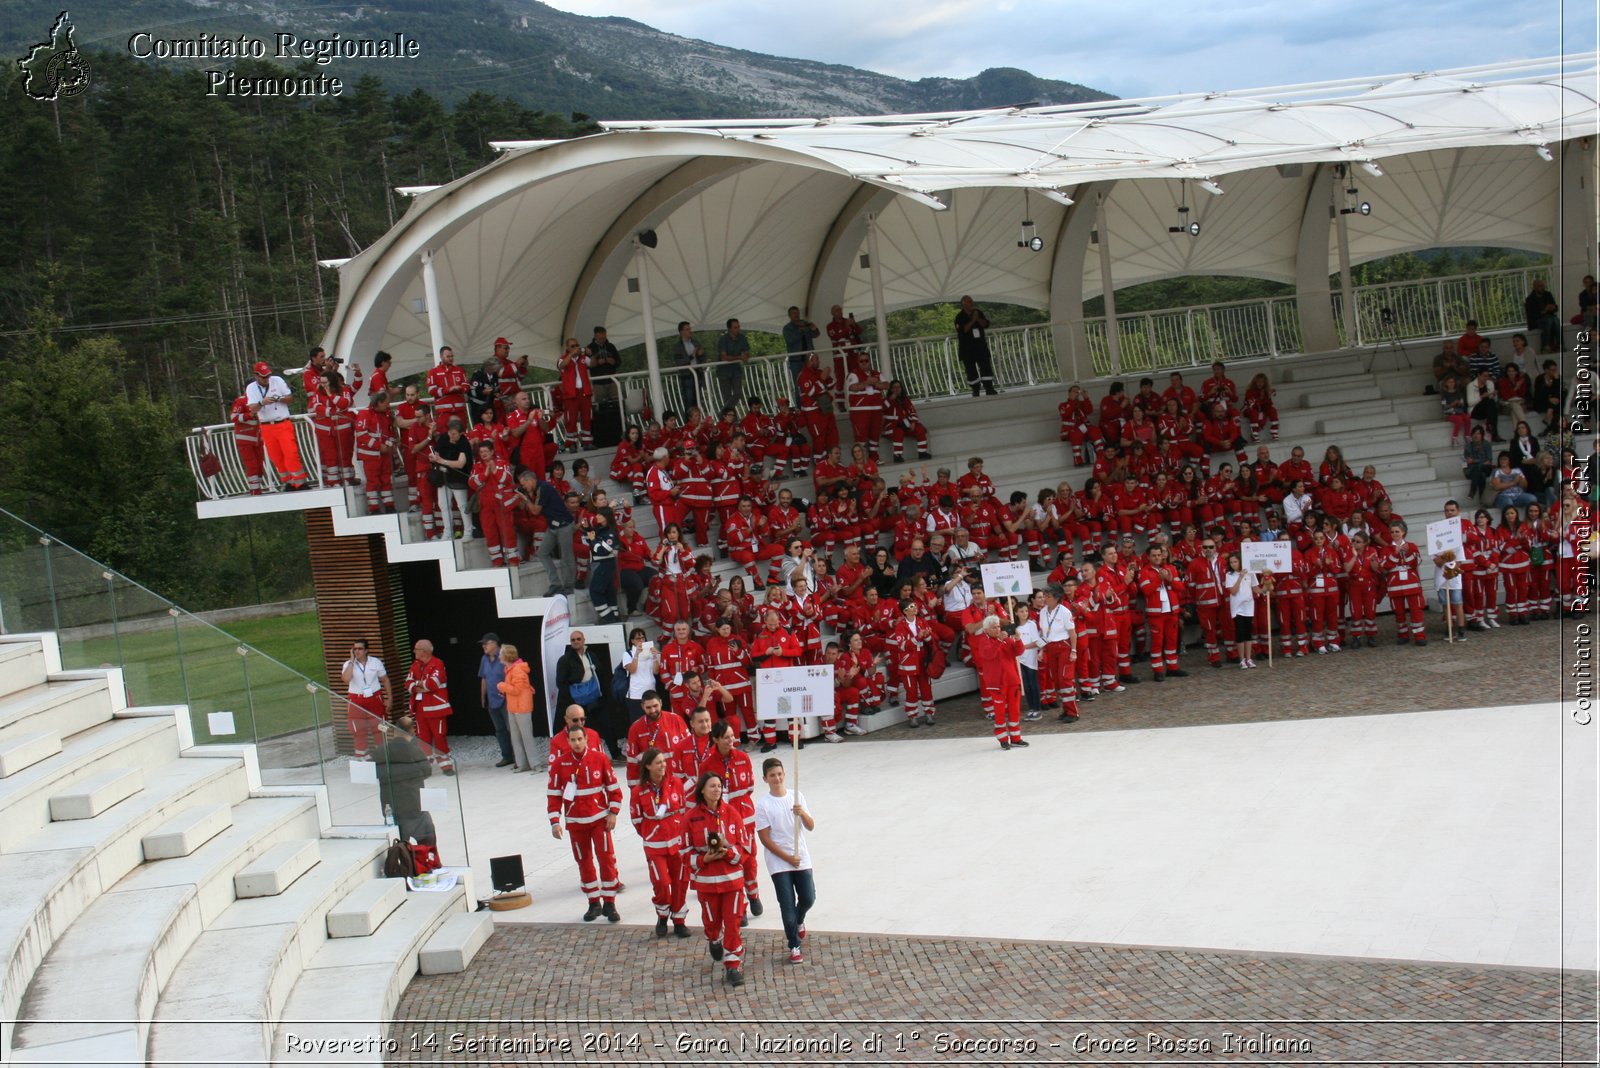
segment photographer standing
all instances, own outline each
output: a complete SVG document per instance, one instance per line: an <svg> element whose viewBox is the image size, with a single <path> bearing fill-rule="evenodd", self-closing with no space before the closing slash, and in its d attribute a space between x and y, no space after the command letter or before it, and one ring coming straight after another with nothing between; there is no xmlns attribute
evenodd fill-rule
<svg viewBox="0 0 1600 1068"><path fill-rule="evenodd" d="M795 840L796 817L804 832L814 830L815 823L806 806L804 796L797 790L791 795L785 789L785 769L781 759L769 758L763 762L763 776L770 792L756 801L755 828L766 854L767 865L779 907L792 965L802 963L802 944L806 934L805 919L816 899L811 860L803 833Z"/></svg>

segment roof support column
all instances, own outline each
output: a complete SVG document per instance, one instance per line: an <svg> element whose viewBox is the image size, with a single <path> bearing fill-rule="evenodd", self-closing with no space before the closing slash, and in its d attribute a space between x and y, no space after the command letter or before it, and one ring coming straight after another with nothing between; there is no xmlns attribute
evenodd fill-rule
<svg viewBox="0 0 1600 1068"><path fill-rule="evenodd" d="M433 253L431 249L424 249L420 256L422 267L426 307L426 314L429 326L432 363L437 366L441 359L440 353L444 345L443 322L439 304L437 280L433 260Z"/></svg>
<svg viewBox="0 0 1600 1068"><path fill-rule="evenodd" d="M647 371L652 411L656 420L660 420L665 410L665 405L652 303L650 293L648 259L645 248L635 241L635 262L641 306Z"/></svg>
<svg viewBox="0 0 1600 1068"><path fill-rule="evenodd" d="M1356 346L1362 342L1358 334L1358 319L1351 273L1347 215L1340 213L1335 219L1341 300L1341 314L1345 346Z"/></svg>
<svg viewBox="0 0 1600 1068"><path fill-rule="evenodd" d="M1553 253L1547 289L1565 311L1561 317L1564 322L1577 312L1576 295L1580 289L1582 276L1596 273L1595 159L1594 138L1578 138L1550 146L1557 157L1559 192L1553 239Z"/></svg>
<svg viewBox="0 0 1600 1068"><path fill-rule="evenodd" d="M893 379L891 350L886 313L883 283L880 262L876 218L876 213L867 215L867 250L876 331L878 340L878 372L884 380Z"/></svg>
<svg viewBox="0 0 1600 1068"><path fill-rule="evenodd" d="M1333 201L1327 190L1321 165L1317 165L1313 170L1306 192L1296 256L1296 304L1301 340L1300 351L1308 353L1338 349L1338 338L1332 315L1328 265L1328 231Z"/></svg>
<svg viewBox="0 0 1600 1068"><path fill-rule="evenodd" d="M1100 270L1106 337L1112 376L1122 374L1120 355L1120 334L1115 301L1112 256L1109 247L1109 235L1103 197L1098 205L1096 224L1097 228L1099 265Z"/></svg>
<svg viewBox="0 0 1600 1068"><path fill-rule="evenodd" d="M1084 287L1083 282L1085 259L1098 225L1098 241L1106 242L1105 229L1101 221L1104 203L1115 183L1101 181L1073 190L1074 202L1067 210L1053 244L1054 251L1050 279L1049 318L1053 325L1053 341L1060 380L1064 383L1075 382L1085 375L1093 376L1094 370L1088 352L1083 315Z"/></svg>

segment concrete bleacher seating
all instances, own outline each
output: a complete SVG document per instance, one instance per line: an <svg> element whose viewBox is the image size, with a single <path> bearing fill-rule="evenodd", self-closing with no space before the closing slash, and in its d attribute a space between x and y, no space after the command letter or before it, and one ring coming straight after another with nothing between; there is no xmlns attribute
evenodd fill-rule
<svg viewBox="0 0 1600 1068"><path fill-rule="evenodd" d="M380 1033L404 984L418 971L422 945L453 916L466 916L467 886L412 894L401 881L380 878L384 840L346 827L332 839L316 791L263 790L253 747L195 748L186 708L125 709L121 671L63 672L55 635L0 635L0 882L8 888L0 898L0 1018L17 1021L0 1035L0 1059L7 1063L112 1064L274 1063L276 1029L305 1005L299 1033L314 1038L331 1027L316 1020L358 1021L366 1031ZM482 942L453 927L456 954L430 957L432 971L465 965ZM334 932L346 934L337 953L324 952ZM370 905L356 918L340 918L370 896Z"/></svg>

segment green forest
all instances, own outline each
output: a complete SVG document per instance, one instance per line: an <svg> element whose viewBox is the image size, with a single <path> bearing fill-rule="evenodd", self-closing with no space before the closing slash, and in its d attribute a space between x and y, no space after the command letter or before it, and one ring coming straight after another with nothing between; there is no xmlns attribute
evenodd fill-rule
<svg viewBox="0 0 1600 1068"><path fill-rule="evenodd" d="M82 96L45 104L26 98L16 78L0 84L0 208L7 268L0 272L0 356L5 368L0 400L1 505L192 610L305 595L310 589L302 522L297 514L199 523L181 441L188 427L220 421L257 356L279 367L298 365L320 336L336 301L336 276L315 261L350 256L380 236L405 210L395 186L448 183L492 159L491 139L569 137L596 129L586 115L548 113L478 91L449 107L422 89L393 92L374 76L363 77L337 99L207 97L198 72L170 70L104 51L93 55L93 87ZM1184 278L1119 289L1120 312L1260 297L1289 291L1282 285L1241 278ZM1519 265L1531 257L1492 249L1400 256L1355 268L1358 283ZM942 303L890 314L892 337L947 333L955 306ZM1038 310L989 304L996 326L1038 321ZM246 63L240 74L283 73L267 63ZM756 355L780 348L777 338L757 335Z"/></svg>

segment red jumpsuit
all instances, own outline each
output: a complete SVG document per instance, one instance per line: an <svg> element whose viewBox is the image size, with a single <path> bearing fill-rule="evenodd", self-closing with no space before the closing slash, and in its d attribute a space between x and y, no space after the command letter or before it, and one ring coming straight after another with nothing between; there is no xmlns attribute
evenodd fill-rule
<svg viewBox="0 0 1600 1068"><path fill-rule="evenodd" d="M630 726L624 745L626 765L626 778L630 788L638 785L640 777L640 760L647 749L654 748L669 756L669 775L671 757L677 748L689 735L689 730L683 718L671 710L663 710L653 722L648 716L642 716Z"/></svg>
<svg viewBox="0 0 1600 1068"><path fill-rule="evenodd" d="M656 916L682 924L687 914L686 900L688 885L687 861L683 851L684 795L679 781L669 773L659 785L636 784L631 788L630 817L643 842ZM630 771L637 767L630 762Z"/></svg>
<svg viewBox="0 0 1600 1068"><path fill-rule="evenodd" d="M934 710L930 683L925 672L926 658L933 635L930 624L919 616L913 619L902 614L888 640L894 666L904 691L904 706L909 721L915 725L923 714L932 714Z"/></svg>
<svg viewBox="0 0 1600 1068"><path fill-rule="evenodd" d="M1187 589L1191 591L1209 663L1217 666L1222 662L1224 641L1231 647L1232 624L1222 583L1222 576L1227 569L1219 552L1208 561L1203 555L1191 561L1187 568Z"/></svg>
<svg viewBox="0 0 1600 1068"><path fill-rule="evenodd" d="M687 673L703 674L706 669L706 656L704 648L692 639L680 642L675 639L661 645L657 669L663 688L668 692L672 709L686 715L693 709L683 677Z"/></svg>
<svg viewBox="0 0 1600 1068"><path fill-rule="evenodd" d="M1318 650L1338 645L1339 629L1339 579L1343 564L1340 552L1326 544L1323 548L1312 547L1303 554L1307 571L1305 596L1307 609L1307 623L1312 647Z"/></svg>
<svg viewBox="0 0 1600 1068"><path fill-rule="evenodd" d="M592 417L594 386L592 372L592 357L584 348L575 351L564 351L557 363L561 382L562 412L565 434L569 441L577 442L584 448L593 448Z"/></svg>
<svg viewBox="0 0 1600 1068"><path fill-rule="evenodd" d="M797 378L800 414L806 420L812 440L811 449L812 454L819 457L826 455L829 449L839 444L836 422L833 411L833 402L828 381L816 370L808 366L802 369Z"/></svg>
<svg viewBox="0 0 1600 1068"><path fill-rule="evenodd" d="M1102 617L1099 637L1101 682L1103 688L1115 690L1120 687L1119 679L1131 674L1132 627L1130 590L1122 576L1109 566L1102 566L1096 578L1096 596L1101 606Z"/></svg>
<svg viewBox="0 0 1600 1068"><path fill-rule="evenodd" d="M387 411L380 412L371 408L365 408L358 414L356 422L356 455L362 466L368 512L373 514L381 509L393 511L395 504L392 491L392 456L394 449L393 423Z"/></svg>
<svg viewBox="0 0 1600 1068"><path fill-rule="evenodd" d="M480 515L479 525L484 537L491 566L518 566L521 560L513 516L517 496L508 467L495 460L491 465L480 462L474 465L469 480L469 486L478 496Z"/></svg>
<svg viewBox="0 0 1600 1068"><path fill-rule="evenodd" d="M461 420L463 432L472 426L465 399L470 385L468 377L463 369L454 365L439 364L426 373L425 382L429 394L434 400L433 414L436 427L440 434L448 432L450 418Z"/></svg>
<svg viewBox="0 0 1600 1068"><path fill-rule="evenodd" d="M569 748L560 754L552 753L547 786L547 809L552 829L563 824L579 869L581 890L589 901L612 902L617 892L618 877L612 832L606 827L607 820L620 812L624 800L609 757L597 748L587 748L580 758Z"/></svg>
<svg viewBox="0 0 1600 1068"><path fill-rule="evenodd" d="M751 757L737 748L731 748L726 757L714 747L702 765L702 772L714 772L722 778L724 790L722 803L725 810L738 813L744 822L747 835L753 842L755 835L754 785L756 780ZM745 853L742 866L745 879L745 892L749 900L759 900L759 889L756 851L752 849Z"/></svg>
<svg viewBox="0 0 1600 1068"><path fill-rule="evenodd" d="M969 637L969 642L979 675L980 686L989 696L989 703L993 710L993 733L998 740L1007 743L1021 740L1021 681L1017 658L1023 653L1022 642L1013 635L1004 635L996 640L984 632Z"/></svg>
<svg viewBox="0 0 1600 1068"><path fill-rule="evenodd" d="M1099 602L1091 583L1081 583L1073 597L1070 606L1077 638L1077 657L1076 670L1078 691L1089 697L1099 695L1101 675L1099 656L1100 652L1099 634L1103 623ZM1063 705L1063 714L1068 710Z"/></svg>
<svg viewBox="0 0 1600 1068"><path fill-rule="evenodd" d="M533 469L541 479L545 477L556 446L553 440L547 443L544 425L544 413L536 408L525 411L515 408L506 414L504 426L513 451L522 467ZM520 435L515 434L519 428L525 428Z"/></svg>
<svg viewBox="0 0 1600 1068"><path fill-rule="evenodd" d="M916 441L919 454L926 457L928 449L928 434L909 396L903 393L892 401L885 400L885 409L892 446L893 457L896 462L902 461L905 436L910 433Z"/></svg>
<svg viewBox="0 0 1600 1068"><path fill-rule="evenodd" d="M1530 549L1532 541L1526 524L1520 524L1516 531L1501 527L1496 533L1500 557L1499 569L1504 581L1508 621L1526 623L1532 611L1529 595L1529 578L1531 567Z"/></svg>
<svg viewBox="0 0 1600 1068"><path fill-rule="evenodd" d="M1244 417L1251 423L1251 441L1259 441L1263 428L1269 428L1272 440L1279 440L1279 425L1278 412L1274 404L1275 391L1271 386L1247 388L1243 404Z"/></svg>
<svg viewBox="0 0 1600 1068"><path fill-rule="evenodd" d="M1308 631L1308 589L1311 578L1311 570L1303 554L1291 547L1292 571L1275 575L1274 603L1277 609L1280 633L1280 650L1283 656L1307 655L1310 647Z"/></svg>
<svg viewBox="0 0 1600 1068"><path fill-rule="evenodd" d="M1153 674L1158 679L1164 678L1167 673L1179 670L1179 656L1181 648L1181 607L1183 596L1183 584L1178 570L1173 564L1164 564L1159 567L1147 564L1139 570L1139 585L1144 598L1146 621L1149 634L1149 654Z"/></svg>
<svg viewBox="0 0 1600 1068"><path fill-rule="evenodd" d="M416 735L429 752L430 762L439 767L453 769L448 740L448 718L453 711L449 698L445 668L442 660L434 655L425 665L419 660L414 660L407 675L407 688L410 710L417 724Z"/></svg>
<svg viewBox="0 0 1600 1068"><path fill-rule="evenodd" d="M230 413L230 419L234 428L234 441L245 477L247 489L251 495L261 495L264 490L264 453L261 442L260 424L255 414L251 412L247 398L239 397L233 403Z"/></svg>
<svg viewBox="0 0 1600 1068"><path fill-rule="evenodd" d="M849 416L854 442L864 445L870 455L876 456L879 442L883 434L884 398L879 386L879 381L875 373L853 371L846 377L846 393Z"/></svg>
<svg viewBox="0 0 1600 1068"><path fill-rule="evenodd" d="M1352 640L1375 639L1377 629L1375 615L1384 573L1383 551L1371 544L1358 554L1353 551L1345 555L1348 572L1347 589L1349 600L1349 630Z"/></svg>
<svg viewBox="0 0 1600 1068"><path fill-rule="evenodd" d="M1074 466L1083 466L1086 460L1085 443L1089 444L1091 450L1097 450L1102 437L1099 427L1090 422L1094 414L1094 404L1086 398L1081 397L1076 400L1069 399L1058 406L1060 421L1060 440L1071 443Z"/></svg>
<svg viewBox="0 0 1600 1068"><path fill-rule="evenodd" d="M690 881L701 904L702 920L707 939L714 947L720 942L724 966L730 970L741 968L743 946L740 925L745 913L744 868L746 855L755 853L754 845L742 815L724 801L716 811L698 803L691 807L686 816L684 842L691 874ZM713 834L719 836L727 853L715 859L707 859L709 837Z"/></svg>
<svg viewBox="0 0 1600 1068"><path fill-rule="evenodd" d="M319 377L312 388L307 390L307 413L312 426L318 455L321 480L324 486L336 486L342 484L339 457L337 416L334 408L335 396L326 392Z"/></svg>
<svg viewBox="0 0 1600 1068"><path fill-rule="evenodd" d="M662 464L651 464L644 476L644 487L657 525L658 533L664 533L667 527L674 524L681 524L684 516L684 506L679 502L676 481Z"/></svg>
<svg viewBox="0 0 1600 1068"><path fill-rule="evenodd" d="M1464 584L1470 584L1473 590L1467 600L1467 615L1469 620L1484 624L1498 617L1498 597L1500 544L1493 528L1487 527L1481 528L1474 524L1465 528L1463 536L1463 548L1471 565L1464 577Z"/></svg>
<svg viewBox="0 0 1600 1068"><path fill-rule="evenodd" d="M1418 548L1408 541L1397 541L1383 555L1383 566L1386 572L1388 596L1396 618L1399 644L1414 642L1418 645L1427 644L1423 611L1424 602L1420 581Z"/></svg>
<svg viewBox="0 0 1600 1068"><path fill-rule="evenodd" d="M1046 607L1041 610L1037 624L1044 647L1039 654L1039 682L1041 707L1048 708L1061 703L1063 715L1077 715L1077 679L1075 668L1074 644L1081 650L1084 636L1076 630L1073 610L1063 604L1054 608Z"/></svg>
<svg viewBox="0 0 1600 1068"><path fill-rule="evenodd" d="M754 730L755 725L752 682L749 667L749 652L745 639L735 630L727 639L715 634L708 638L705 647L705 661L712 679L720 684L734 696L734 711L730 718L736 731ZM770 720L760 724L763 741L774 741L776 736L775 728Z"/></svg>

